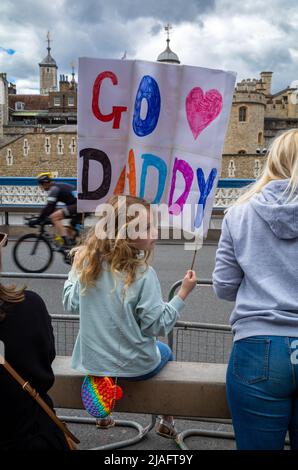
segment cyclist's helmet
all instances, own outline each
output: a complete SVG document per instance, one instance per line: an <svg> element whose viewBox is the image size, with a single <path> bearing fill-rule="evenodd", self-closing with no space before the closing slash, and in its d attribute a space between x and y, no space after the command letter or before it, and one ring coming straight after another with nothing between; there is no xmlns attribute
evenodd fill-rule
<svg viewBox="0 0 298 470"><path fill-rule="evenodd" d="M52 174L49 172L43 172L37 175L37 180L38 184L47 183L51 181L52 179Z"/></svg>

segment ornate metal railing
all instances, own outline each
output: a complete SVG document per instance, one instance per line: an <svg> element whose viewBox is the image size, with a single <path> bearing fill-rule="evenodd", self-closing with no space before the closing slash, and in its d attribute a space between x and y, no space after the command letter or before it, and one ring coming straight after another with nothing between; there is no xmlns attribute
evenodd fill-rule
<svg viewBox="0 0 298 470"><path fill-rule="evenodd" d="M37 186L35 178L9 177L0 177L0 205L5 211L5 207L11 207L11 206L28 208L37 207L44 205L46 201L46 194ZM251 184L254 180L249 179L219 179L215 199L214 208L219 209L227 208L230 204L234 202L250 183ZM76 188L76 178L56 178L56 181L71 183Z"/></svg>

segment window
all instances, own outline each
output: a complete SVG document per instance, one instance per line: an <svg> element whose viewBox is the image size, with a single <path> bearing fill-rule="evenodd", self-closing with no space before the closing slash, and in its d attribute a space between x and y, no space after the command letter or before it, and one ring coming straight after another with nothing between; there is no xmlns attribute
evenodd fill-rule
<svg viewBox="0 0 298 470"><path fill-rule="evenodd" d="M29 147L28 143L28 139L24 139L23 144L23 155L24 157L28 156L30 147Z"/></svg>
<svg viewBox="0 0 298 470"><path fill-rule="evenodd" d="M6 159L7 165L8 166L12 166L13 164L13 156L11 150L12 149L7 149Z"/></svg>
<svg viewBox="0 0 298 470"><path fill-rule="evenodd" d="M239 122L243 122L247 121L247 107L243 106L242 105L239 109Z"/></svg>
<svg viewBox="0 0 298 470"><path fill-rule="evenodd" d="M68 105L69 107L73 107L74 105L74 96L69 96L68 99Z"/></svg>
<svg viewBox="0 0 298 470"><path fill-rule="evenodd" d="M54 96L54 106L60 106L60 97L58 96Z"/></svg>
<svg viewBox="0 0 298 470"><path fill-rule="evenodd" d="M236 166L235 165L234 160L230 160L228 167L228 177L235 177Z"/></svg>
<svg viewBox="0 0 298 470"><path fill-rule="evenodd" d="M254 171L254 177L257 178L260 176L261 172L261 165L260 160L255 160Z"/></svg>
<svg viewBox="0 0 298 470"><path fill-rule="evenodd" d="M69 146L70 152L71 154L75 154L76 150L76 139L77 138L73 137L72 136L71 143Z"/></svg>
<svg viewBox="0 0 298 470"><path fill-rule="evenodd" d="M51 150L51 148L50 137L46 137L45 140L45 152L48 156L50 154Z"/></svg>
<svg viewBox="0 0 298 470"><path fill-rule="evenodd" d="M263 135L262 132L259 132L258 135L258 144L262 144Z"/></svg>
<svg viewBox="0 0 298 470"><path fill-rule="evenodd" d="M63 154L63 152L64 146L62 137L59 137L58 140L57 146L58 154L61 154L59 155Z"/></svg>
<svg viewBox="0 0 298 470"><path fill-rule="evenodd" d="M246 150L242 149L238 151L239 156L240 155L243 155L247 153Z"/></svg>
<svg viewBox="0 0 298 470"><path fill-rule="evenodd" d="M18 111L24 110L25 106L26 105L22 102L18 101L15 104L15 110Z"/></svg>

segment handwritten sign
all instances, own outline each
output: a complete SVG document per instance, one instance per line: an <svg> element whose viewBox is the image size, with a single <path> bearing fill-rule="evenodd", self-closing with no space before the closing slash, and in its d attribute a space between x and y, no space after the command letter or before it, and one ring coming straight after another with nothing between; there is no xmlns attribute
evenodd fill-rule
<svg viewBox="0 0 298 470"><path fill-rule="evenodd" d="M174 224L175 218L181 216L187 203L196 208L192 223L193 231L203 223L207 228L212 209L215 188L217 183L225 134L227 128L235 81L235 73L197 67L141 61L95 59L81 58L79 62L78 132L79 140L78 165L78 211L92 212L102 202L106 201L111 195L124 193L142 197L155 204L166 203Z"/></svg>

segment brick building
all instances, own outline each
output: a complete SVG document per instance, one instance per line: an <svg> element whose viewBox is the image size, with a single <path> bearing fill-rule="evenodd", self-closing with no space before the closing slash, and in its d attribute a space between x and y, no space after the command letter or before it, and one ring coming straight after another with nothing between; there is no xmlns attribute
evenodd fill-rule
<svg viewBox="0 0 298 470"><path fill-rule="evenodd" d="M76 126L72 126L68 125L59 127L55 129L51 129L35 128L34 130L21 135L7 135L4 139L0 140L0 176L35 176L40 172L52 170L56 177L65 176L76 176L76 170L77 143L76 130Z"/></svg>

